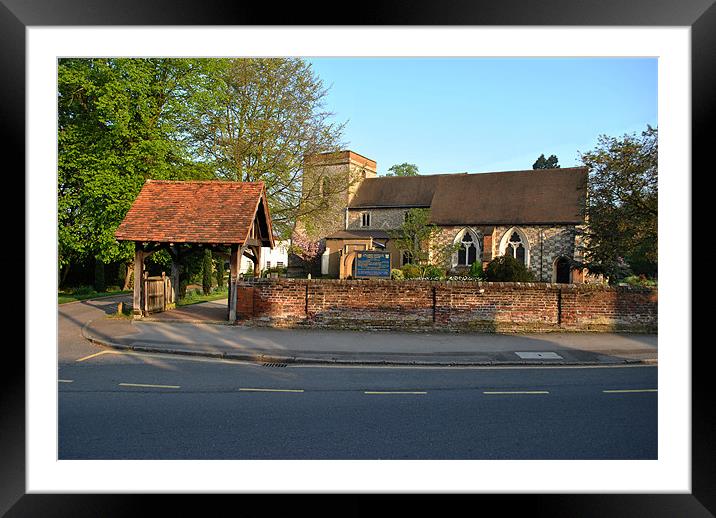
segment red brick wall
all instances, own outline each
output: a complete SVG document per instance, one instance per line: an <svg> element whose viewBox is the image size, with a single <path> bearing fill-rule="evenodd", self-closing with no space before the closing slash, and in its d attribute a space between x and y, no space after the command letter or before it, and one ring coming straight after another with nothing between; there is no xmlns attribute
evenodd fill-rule
<svg viewBox="0 0 716 518"><path fill-rule="evenodd" d="M332 328L456 331L530 332L557 330L635 331L656 332L658 299L656 290L588 285L561 285L541 283L486 283L464 282L272 279L243 281L238 290L238 312L240 319L261 325L325 327Z"/></svg>
<svg viewBox="0 0 716 518"><path fill-rule="evenodd" d="M461 328L485 331L538 331L558 328L558 291L539 284L524 285L513 283L481 283L477 286L472 281L463 283L440 283L436 291L436 323L451 328Z"/></svg>
<svg viewBox="0 0 716 518"><path fill-rule="evenodd" d="M579 289L572 286L562 288L561 307L561 325L564 329L585 330L628 330L634 328L656 328L658 312L658 297L656 289L637 289L626 287L607 288L591 285L579 285Z"/></svg>
<svg viewBox="0 0 716 518"><path fill-rule="evenodd" d="M237 316L240 318L251 318L254 313L254 288L250 286L242 286L237 289Z"/></svg>
<svg viewBox="0 0 716 518"><path fill-rule="evenodd" d="M245 292L244 298L250 293L253 297L252 312L247 311L248 304L241 305L241 297L237 306L237 315L241 318L256 318L280 320L284 319L301 318L305 316L306 296L306 284L298 282L288 282L275 280L268 282L242 282L236 291L240 298Z"/></svg>

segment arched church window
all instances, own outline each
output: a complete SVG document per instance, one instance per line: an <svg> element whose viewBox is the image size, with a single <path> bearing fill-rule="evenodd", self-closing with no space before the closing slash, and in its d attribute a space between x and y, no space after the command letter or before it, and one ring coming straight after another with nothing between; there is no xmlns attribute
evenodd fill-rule
<svg viewBox="0 0 716 518"><path fill-rule="evenodd" d="M499 256L510 255L528 267L530 266L530 246L527 237L523 231L517 227L512 227L502 235L499 247Z"/></svg>
<svg viewBox="0 0 716 518"><path fill-rule="evenodd" d="M525 245L523 242L521 237L518 232L514 231L507 242L507 246L505 252L510 254L516 259L525 265L526 253Z"/></svg>
<svg viewBox="0 0 716 518"><path fill-rule="evenodd" d="M465 230L460 240L460 246L457 252L457 266L469 266L477 260L478 256L478 245L470 231Z"/></svg>

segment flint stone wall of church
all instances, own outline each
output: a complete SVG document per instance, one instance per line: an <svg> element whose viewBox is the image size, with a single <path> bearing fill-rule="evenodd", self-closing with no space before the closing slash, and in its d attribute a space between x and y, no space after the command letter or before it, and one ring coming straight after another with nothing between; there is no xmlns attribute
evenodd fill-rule
<svg viewBox="0 0 716 518"><path fill-rule="evenodd" d="M564 226L526 225L517 227L526 238L529 250L529 267L537 281L552 282L555 262L559 257L580 260L579 247L579 234L577 226L571 225ZM500 255L500 243L505 235L514 226L470 226L460 225L458 226L440 226L440 233L431 246L432 257L442 259L446 268L452 267L450 256L444 253L453 243L458 234L466 228L470 229L476 236L480 245L481 259L484 262ZM399 228L403 223L407 209L389 208L391 209L366 209L371 215L371 227L361 227L361 210L350 210L348 214L348 230L382 230L386 231Z"/></svg>
<svg viewBox="0 0 716 518"><path fill-rule="evenodd" d="M575 259L576 251L576 240L578 232L576 226L517 226L527 240L529 251L529 269L534 273L536 280L548 282L553 281L553 270L555 261L560 257L565 257L569 259ZM500 245L504 236L514 227L510 226L499 226L495 227L493 243L493 257L500 256Z"/></svg>
<svg viewBox="0 0 716 518"><path fill-rule="evenodd" d="M534 274L537 281L552 282L554 263L559 257L574 259L578 258L576 247L578 234L576 226L517 226L527 241L529 252L529 268ZM473 232L479 241L481 248L481 261L487 262L501 255L500 245L503 237L515 227L509 226L443 226L434 246L436 256L452 244L460 232L467 228ZM452 266L448 261L446 267Z"/></svg>
<svg viewBox="0 0 716 518"><path fill-rule="evenodd" d="M352 209L348 211L348 215L347 230L392 230L400 228L405 219L405 215L408 209L389 208L387 209L366 209L364 210ZM371 223L370 227L361 227L361 214L364 212L370 212Z"/></svg>

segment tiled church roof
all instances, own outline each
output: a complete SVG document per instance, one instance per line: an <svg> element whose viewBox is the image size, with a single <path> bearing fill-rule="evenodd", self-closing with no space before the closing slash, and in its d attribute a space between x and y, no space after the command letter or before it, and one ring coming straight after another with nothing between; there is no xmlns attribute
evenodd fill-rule
<svg viewBox="0 0 716 518"><path fill-rule="evenodd" d="M385 207L430 207L439 180L442 175L420 175L416 176L402 176L368 178L363 180L350 204L350 208Z"/></svg>
<svg viewBox="0 0 716 518"><path fill-rule="evenodd" d="M246 241L258 209L264 214L260 219L265 225L262 233L265 237L263 246L273 246L270 238L272 230L263 182L201 181L169 181L147 180L127 214L115 233L117 240L156 242L223 244L240 244Z"/></svg>
<svg viewBox="0 0 716 518"><path fill-rule="evenodd" d="M363 181L350 204L351 209L389 207L429 207L431 211L431 222L440 225L504 224L547 224L551 223L574 224L584 223L581 213L585 201L587 169L583 167L468 174L423 175L412 177L386 177L370 178Z"/></svg>

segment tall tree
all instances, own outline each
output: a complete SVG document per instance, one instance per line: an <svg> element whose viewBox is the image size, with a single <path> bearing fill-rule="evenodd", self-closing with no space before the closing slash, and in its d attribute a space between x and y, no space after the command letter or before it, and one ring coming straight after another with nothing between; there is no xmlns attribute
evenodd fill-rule
<svg viewBox="0 0 716 518"><path fill-rule="evenodd" d="M215 259L215 272L218 289L223 289L224 285L224 277L225 273L224 264L224 259L221 255Z"/></svg>
<svg viewBox="0 0 716 518"><path fill-rule="evenodd" d="M212 255L211 251L208 249L204 251L202 265L202 289L204 294L206 295L210 294L212 285L213 267Z"/></svg>
<svg viewBox="0 0 716 518"><path fill-rule="evenodd" d="M190 93L208 85L199 60L185 59L59 59L58 66L58 235L59 267L66 269L72 262L94 258L102 265L112 261L130 261L133 254L131 244L116 242L113 233L131 205L146 179L182 179L210 176L205 167L193 164L182 140L184 131L182 123Z"/></svg>
<svg viewBox="0 0 716 518"><path fill-rule="evenodd" d="M332 121L333 114L323 109L327 90L307 61L299 58L245 58L212 60L210 72L214 85L211 95L202 96L192 110L192 118L187 125L187 137L192 141L192 151L200 161L211 165L219 178L241 181L265 181L275 232L282 237L288 236L297 218L322 207L302 202L303 156L338 149L344 125ZM319 185L303 185L304 193L314 191L326 195L325 190L331 186L324 182Z"/></svg>
<svg viewBox="0 0 716 518"><path fill-rule="evenodd" d="M535 162L532 167L534 170L539 169L552 169L562 167L558 163L558 158L554 155L550 155L549 158L545 158L544 154L541 154Z"/></svg>
<svg viewBox="0 0 716 518"><path fill-rule="evenodd" d="M649 126L640 135L632 134L617 138L601 135L595 150L581 154L581 161L589 168L587 201L585 211L587 224L585 234L584 252L585 264L591 271L609 276L611 282L616 282L630 270L634 273L653 276L657 275L658 215L658 129Z"/></svg>
<svg viewBox="0 0 716 518"><path fill-rule="evenodd" d="M396 164L390 167L387 172L384 176L388 177L393 176L415 176L419 175L418 165L413 164L403 163L401 164Z"/></svg>

